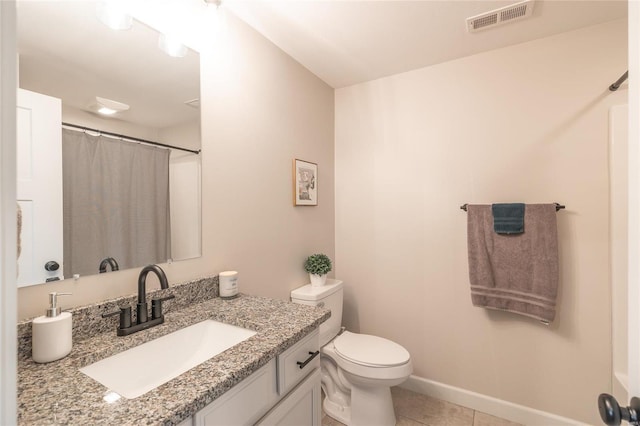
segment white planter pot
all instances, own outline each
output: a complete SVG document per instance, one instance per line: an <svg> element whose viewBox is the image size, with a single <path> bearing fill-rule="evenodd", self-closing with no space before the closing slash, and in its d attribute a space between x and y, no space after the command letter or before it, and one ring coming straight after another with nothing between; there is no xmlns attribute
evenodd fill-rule
<svg viewBox="0 0 640 426"><path fill-rule="evenodd" d="M326 283L327 274L322 275L310 274L309 274L312 286L315 287L324 286Z"/></svg>

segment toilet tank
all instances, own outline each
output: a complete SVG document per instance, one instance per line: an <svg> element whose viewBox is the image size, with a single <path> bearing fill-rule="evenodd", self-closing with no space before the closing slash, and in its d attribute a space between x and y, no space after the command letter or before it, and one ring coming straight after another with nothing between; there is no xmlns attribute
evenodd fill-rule
<svg viewBox="0 0 640 426"><path fill-rule="evenodd" d="M331 317L319 326L319 332L320 346L324 346L336 336L340 330L342 318L343 300L343 282L339 280L327 279L325 285L315 287L310 284L304 286L296 289L291 292L291 298L292 302L313 306L320 306L331 310Z"/></svg>

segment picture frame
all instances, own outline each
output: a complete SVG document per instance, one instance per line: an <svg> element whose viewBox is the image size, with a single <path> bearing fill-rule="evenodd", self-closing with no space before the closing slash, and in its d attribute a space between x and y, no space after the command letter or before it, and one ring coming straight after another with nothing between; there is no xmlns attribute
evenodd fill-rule
<svg viewBox="0 0 640 426"><path fill-rule="evenodd" d="M318 164L298 159L293 159L293 194L294 206L317 206L318 202L318 170L317 165Z"/></svg>

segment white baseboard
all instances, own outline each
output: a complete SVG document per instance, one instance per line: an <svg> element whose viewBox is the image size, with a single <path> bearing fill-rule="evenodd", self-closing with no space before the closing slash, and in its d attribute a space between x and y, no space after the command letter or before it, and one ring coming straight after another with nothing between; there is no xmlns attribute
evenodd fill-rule
<svg viewBox="0 0 640 426"><path fill-rule="evenodd" d="M584 426L585 424L578 421L553 414L474 392L412 375L400 387L422 394L476 410L528 426L546 426L559 425Z"/></svg>

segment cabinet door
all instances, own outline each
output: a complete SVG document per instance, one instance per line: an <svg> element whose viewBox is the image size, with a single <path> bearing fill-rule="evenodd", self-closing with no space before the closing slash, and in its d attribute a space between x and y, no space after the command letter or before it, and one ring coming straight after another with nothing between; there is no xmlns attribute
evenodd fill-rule
<svg viewBox="0 0 640 426"><path fill-rule="evenodd" d="M194 418L190 417L186 419L185 419L176 426L192 426L193 424L193 419Z"/></svg>
<svg viewBox="0 0 640 426"><path fill-rule="evenodd" d="M277 399L275 368L275 358L266 365L245 379L207 406L195 414L194 421L194 426L230 426L251 425L269 410Z"/></svg>
<svg viewBox="0 0 640 426"><path fill-rule="evenodd" d="M320 368L317 368L303 381L295 388L261 420L257 424L260 426L270 426L274 425L285 426L319 426L321 421L321 387Z"/></svg>

